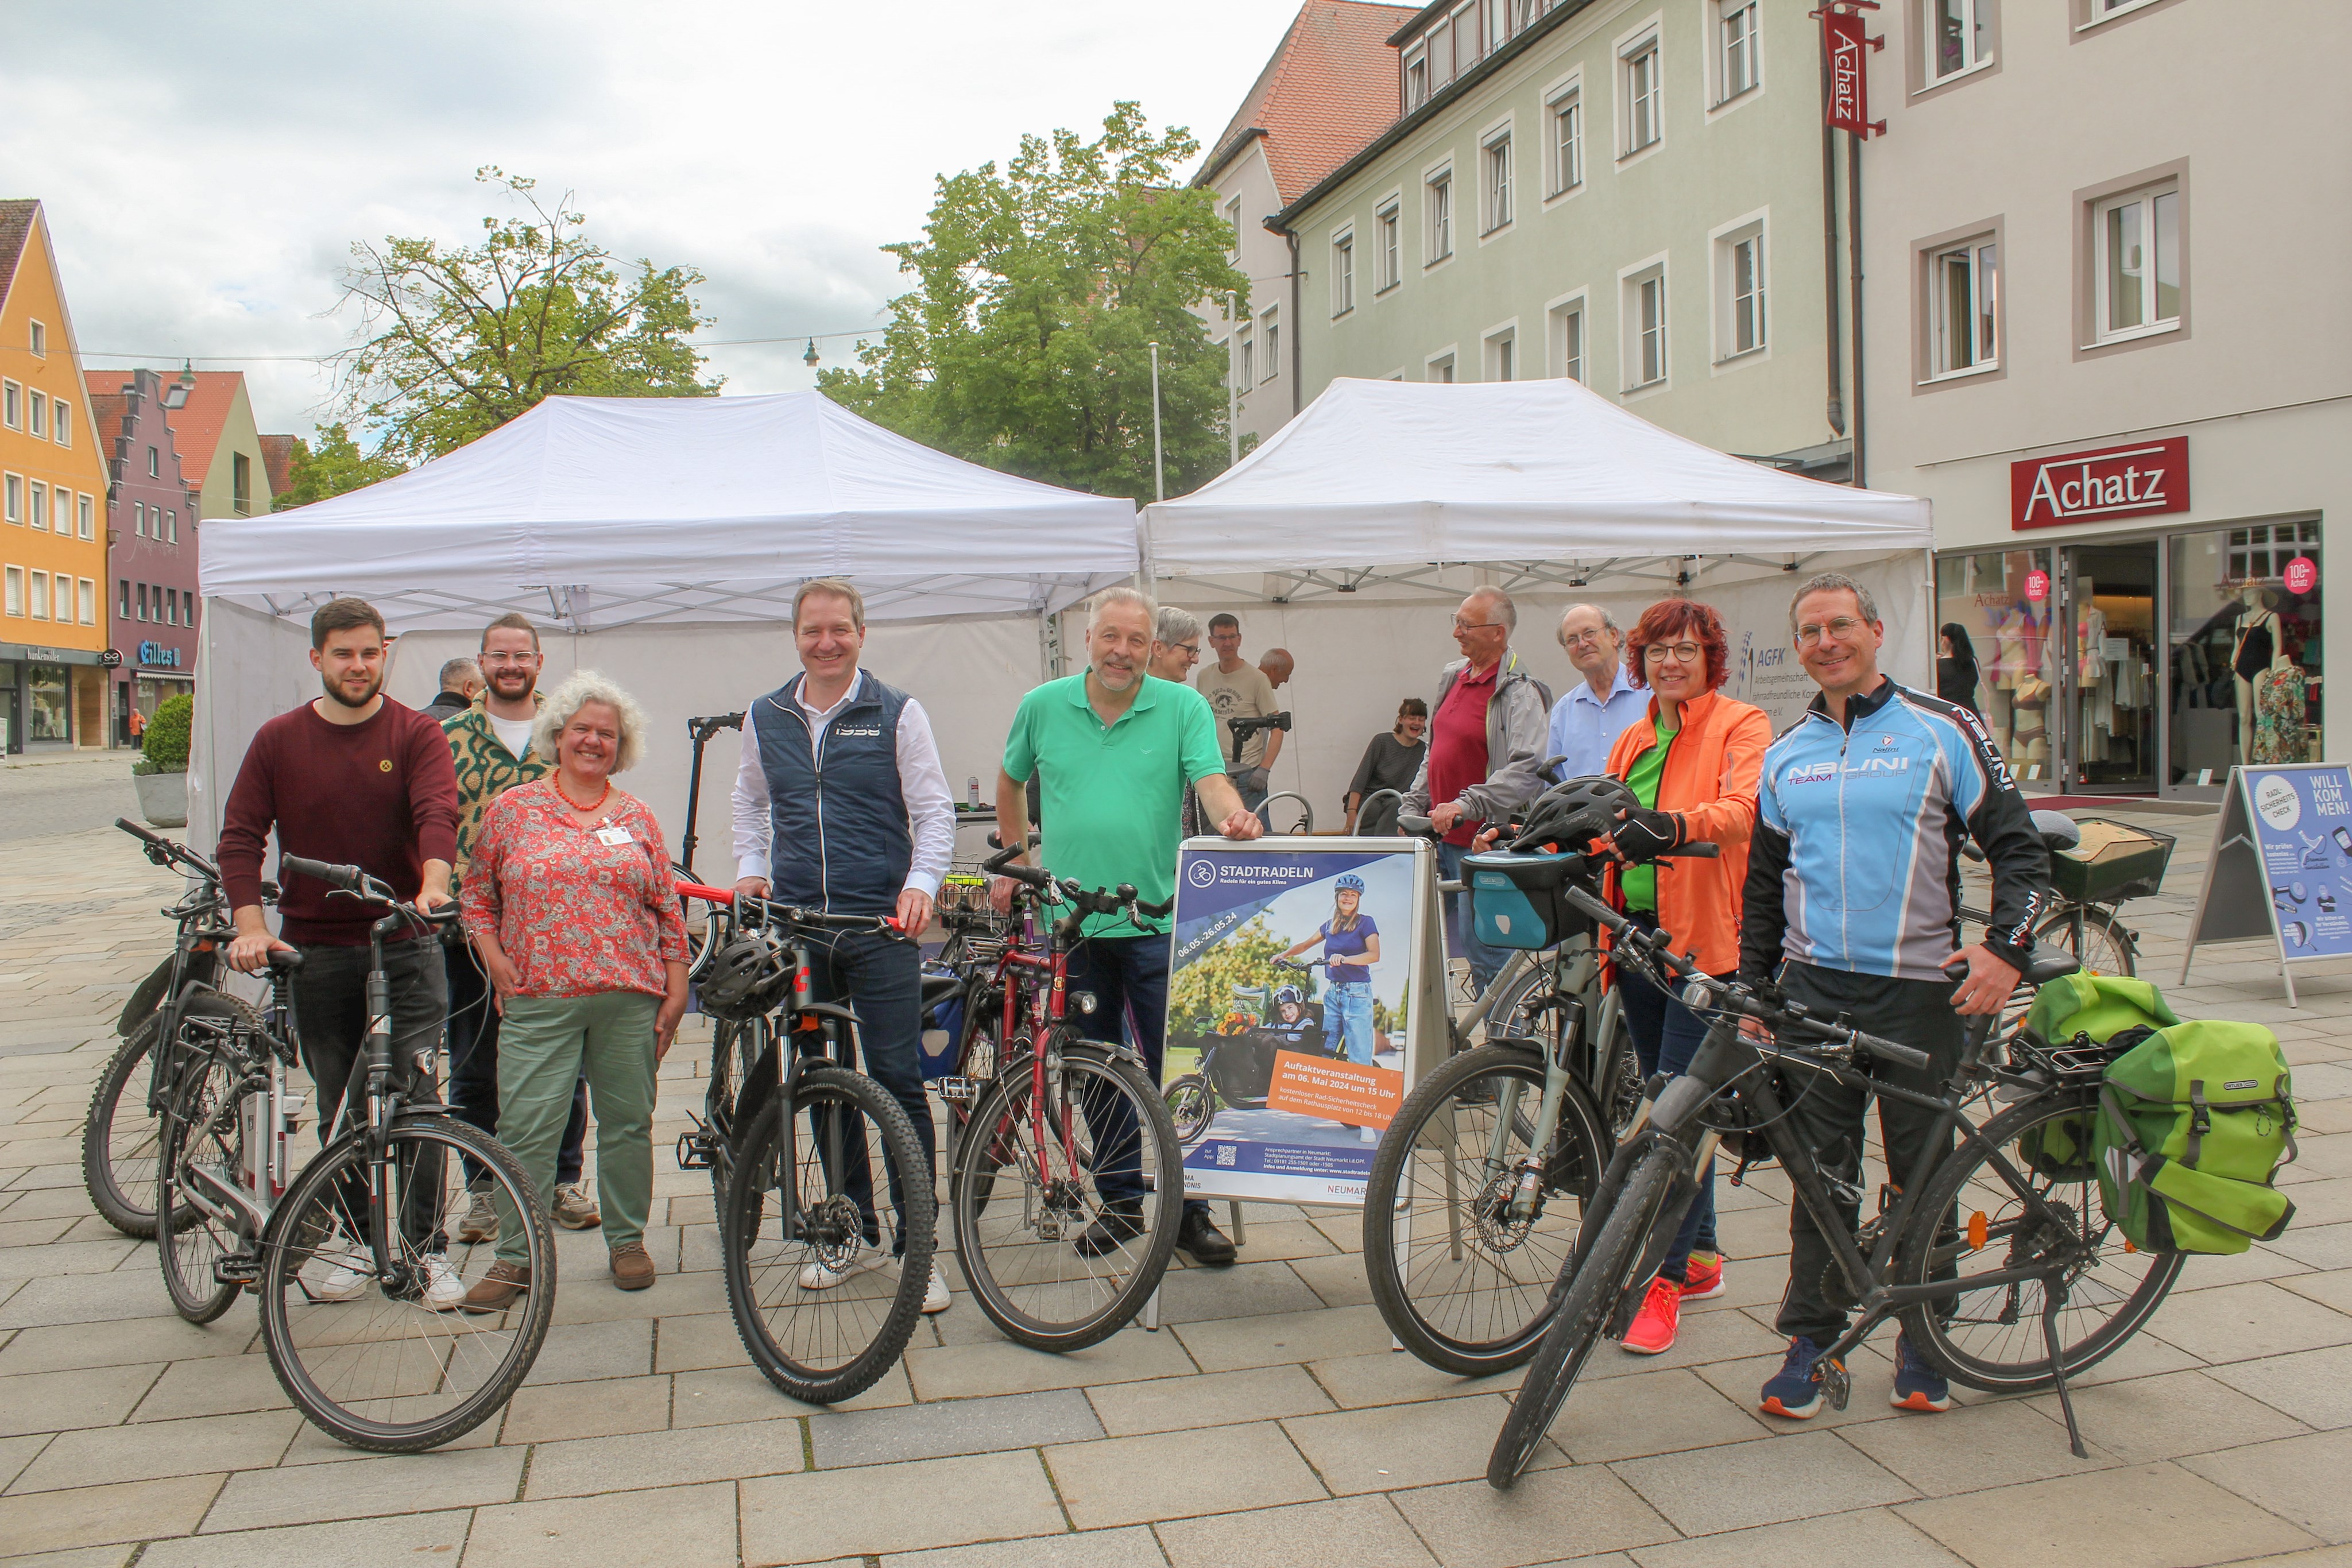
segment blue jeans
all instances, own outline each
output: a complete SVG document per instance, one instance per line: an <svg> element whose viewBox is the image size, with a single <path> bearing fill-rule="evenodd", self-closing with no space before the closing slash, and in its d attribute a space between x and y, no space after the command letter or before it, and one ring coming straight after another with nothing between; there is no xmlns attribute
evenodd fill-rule
<svg viewBox="0 0 2352 1568"><path fill-rule="evenodd" d="M1709 1028L1677 998L1667 995L1641 976L1618 971L1621 1003L1645 1079L1660 1071L1677 1075L1687 1068ZM1714 1162L1710 1157L1673 1245L1669 1248L1660 1270L1661 1276L1679 1284L1685 1280L1689 1255L1695 1250L1717 1252L1714 1188Z"/></svg>
<svg viewBox="0 0 2352 1568"><path fill-rule="evenodd" d="M1460 894L1444 894L1444 909L1449 953L1467 959L1476 989L1482 994L1507 964L1509 954L1478 940L1467 896ZM1471 852L1464 847L1440 841L1437 847L1440 877L1447 881L1462 880L1464 857Z"/></svg>
<svg viewBox="0 0 2352 1568"><path fill-rule="evenodd" d="M1142 1058L1146 1077L1156 1091L1161 1082L1170 970L1170 939L1164 935L1088 939L1069 955L1067 988L1092 993L1097 1005L1090 1015L1070 1010L1079 1033L1087 1039L1131 1045ZM1139 1134L1125 1099L1104 1096L1103 1105L1085 1108L1095 1133L1095 1147L1111 1150L1096 1174L1097 1188L1105 1201L1139 1203L1147 1192L1140 1175ZM1209 1214L1205 1200L1186 1200L1185 1214Z"/></svg>
<svg viewBox="0 0 2352 1568"><path fill-rule="evenodd" d="M1326 1019L1335 1025L1345 1060L1365 1065L1373 1065L1375 1048L1371 990L1369 980L1332 982L1325 997Z"/></svg>

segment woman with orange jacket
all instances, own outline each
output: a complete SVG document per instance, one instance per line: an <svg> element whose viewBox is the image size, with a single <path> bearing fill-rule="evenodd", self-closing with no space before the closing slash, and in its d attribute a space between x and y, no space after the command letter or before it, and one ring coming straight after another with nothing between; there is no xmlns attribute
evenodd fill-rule
<svg viewBox="0 0 2352 1568"><path fill-rule="evenodd" d="M1742 900L1763 755L1773 736L1763 710L1719 695L1728 674L1727 637L1717 612L1694 601L1667 599L1647 609L1627 638L1629 680L1653 693L1648 712L1620 735L1609 757L1608 772L1629 785L1643 809L1626 812L1607 844L1623 863L1612 874L1614 900L1635 922L1671 933L1675 951L1687 953L1709 975L1730 976L1738 969ZM1681 1301L1722 1294L1723 1267L1716 1237L1712 1165L1622 1344L1629 1353L1658 1354L1675 1343ZM1679 1000L1639 976L1618 971L1621 1003L1646 1077L1662 1070L1671 1074L1686 1069L1708 1027ZM1718 845L1717 858L1650 859L1663 850L1696 841Z"/></svg>

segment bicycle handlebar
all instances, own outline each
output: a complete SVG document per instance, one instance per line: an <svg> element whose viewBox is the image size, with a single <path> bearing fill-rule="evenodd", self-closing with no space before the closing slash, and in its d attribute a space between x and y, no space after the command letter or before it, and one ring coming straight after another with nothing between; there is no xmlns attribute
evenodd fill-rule
<svg viewBox="0 0 2352 1568"><path fill-rule="evenodd" d="M755 923L776 923L804 928L854 933L863 931L877 932L904 940L915 940L895 915L849 915L796 906L745 894L728 895L740 918Z"/></svg>
<svg viewBox="0 0 2352 1568"><path fill-rule="evenodd" d="M732 905L737 896L733 889L724 889L682 878L677 881L676 889L681 898L691 898L719 905Z"/></svg>
<svg viewBox="0 0 2352 1568"><path fill-rule="evenodd" d="M157 865L177 863L206 879L216 882L221 878L216 864L181 843L169 840L126 818L117 818L114 825L140 841L149 859Z"/></svg>

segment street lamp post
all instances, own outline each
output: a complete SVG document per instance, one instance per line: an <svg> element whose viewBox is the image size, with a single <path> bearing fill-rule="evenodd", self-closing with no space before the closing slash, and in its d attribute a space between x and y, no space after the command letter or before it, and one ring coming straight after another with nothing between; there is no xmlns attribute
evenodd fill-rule
<svg viewBox="0 0 2352 1568"><path fill-rule="evenodd" d="M1165 494L1158 345L1157 340L1150 342L1154 444L1155 499L1164 501Z"/></svg>

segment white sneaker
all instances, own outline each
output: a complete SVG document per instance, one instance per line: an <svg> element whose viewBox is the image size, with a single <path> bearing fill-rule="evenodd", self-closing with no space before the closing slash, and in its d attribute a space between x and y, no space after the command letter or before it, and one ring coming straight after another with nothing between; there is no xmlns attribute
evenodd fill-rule
<svg viewBox="0 0 2352 1568"><path fill-rule="evenodd" d="M845 1265L837 1270L819 1261L811 1261L800 1272L798 1282L801 1290L818 1291L835 1288L852 1277L888 1264L895 1260L889 1252L874 1244L865 1243Z"/></svg>
<svg viewBox="0 0 2352 1568"><path fill-rule="evenodd" d="M941 1270L935 1261L931 1268L926 1293L921 1311L924 1314L934 1314L945 1312L951 1305L951 1295Z"/></svg>
<svg viewBox="0 0 2352 1568"><path fill-rule="evenodd" d="M462 1277L441 1254L430 1254L425 1260L425 1284L423 1298L425 1304L437 1312L453 1311L462 1303L468 1288Z"/></svg>
<svg viewBox="0 0 2352 1568"><path fill-rule="evenodd" d="M374 1281L373 1260L366 1253L352 1251L344 1254L319 1282L310 1287L310 1294L315 1301L347 1302L359 1299ZM331 1255L321 1252L320 1256L322 1261Z"/></svg>

